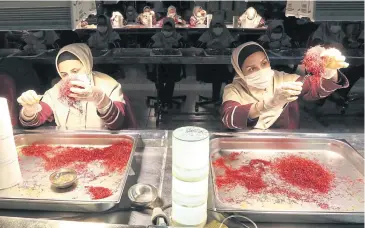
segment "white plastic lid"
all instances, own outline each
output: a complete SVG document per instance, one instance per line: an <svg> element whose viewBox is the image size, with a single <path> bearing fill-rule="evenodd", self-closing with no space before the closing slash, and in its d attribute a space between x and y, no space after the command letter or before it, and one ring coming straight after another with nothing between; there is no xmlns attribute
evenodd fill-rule
<svg viewBox="0 0 365 228"><path fill-rule="evenodd" d="M209 132L205 129L198 127L192 126L188 126L186 127L182 127L177 129L173 131L173 137L179 140L184 141L200 141L206 139L208 136L209 138Z"/></svg>

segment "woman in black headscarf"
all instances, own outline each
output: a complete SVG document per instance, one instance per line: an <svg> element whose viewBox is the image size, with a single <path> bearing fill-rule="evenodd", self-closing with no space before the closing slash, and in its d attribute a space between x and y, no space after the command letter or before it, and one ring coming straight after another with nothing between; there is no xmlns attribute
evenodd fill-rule
<svg viewBox="0 0 365 228"><path fill-rule="evenodd" d="M133 6L128 6L126 10L124 23L126 24L131 23L136 23L137 17L138 17L138 13L137 12Z"/></svg>
<svg viewBox="0 0 365 228"><path fill-rule="evenodd" d="M158 96L161 100L162 104L166 107L171 106L173 94L175 83L181 80L183 75L182 72L183 68L182 65L176 64L160 64L160 65L147 66L147 74L148 78L155 83L156 88L159 93ZM176 31L174 19L170 18L165 18L163 24L161 31L155 34L151 39L147 47L150 48L162 48L166 49L177 48L183 48L186 46L181 35L178 33Z"/></svg>
<svg viewBox="0 0 365 228"><path fill-rule="evenodd" d="M215 15L211 21L209 29L204 33L202 35L196 43L195 47L200 48L218 49L233 48L238 46L238 44L232 36L227 28L224 23L224 18L219 15ZM227 83L231 81L233 77L233 73L229 71L228 65L222 65L219 64L215 65L196 65L197 77L197 81L202 81L206 83L212 83L212 101L220 101L220 93L221 87L223 82Z"/></svg>

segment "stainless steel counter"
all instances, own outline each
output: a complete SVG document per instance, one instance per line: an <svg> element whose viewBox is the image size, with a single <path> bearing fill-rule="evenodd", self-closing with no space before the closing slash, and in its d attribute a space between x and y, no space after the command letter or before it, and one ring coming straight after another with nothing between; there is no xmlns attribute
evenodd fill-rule
<svg viewBox="0 0 365 228"><path fill-rule="evenodd" d="M108 51L97 53L97 50L93 51L94 63L99 64L105 63L112 64L158 64L162 63L169 64L231 64L231 55L223 55L207 56L203 54L203 49L197 48L181 48L182 56L151 56L150 53L151 49L143 48L123 48L121 49L113 49ZM299 64L302 60L306 49L300 48L299 49L279 50L268 50L268 55L272 64ZM59 50L47 50L33 55L23 52L7 56L9 58L21 58L29 60L36 63L49 64L53 64L58 51ZM364 53L360 50L347 50L344 54L348 62L352 65L356 65L363 64L364 58ZM2 51L6 54L6 48Z"/></svg>
<svg viewBox="0 0 365 228"><path fill-rule="evenodd" d="M127 196L127 191L124 191L120 205L117 207L121 210L116 212L94 213L78 213L56 212L33 211L17 210L0 210L0 227L72 227L74 226L80 228L83 224L65 223L64 220L70 220L86 222L97 222L100 226L95 224L86 227L110 227L103 224L129 224L131 228L135 225L146 226L150 224L150 210L139 210L130 208L130 202ZM127 183L125 189L136 183L152 184L158 188L160 196L165 205L171 204L171 167L172 163L171 148L171 132L160 130L142 131L137 130L132 132L140 134L134 159L132 165L135 175L128 177ZM311 133L300 133L278 132L267 131L265 132L216 133L222 135L231 136L248 134L253 135L263 135L288 137L292 136L307 137L345 139L363 155L364 153L364 134L338 133L329 134ZM285 228L294 227L302 228L307 227L341 227L345 228L354 227L363 227L363 224L302 224L289 223L284 224L276 223L258 223L258 227L281 227ZM15 130L15 134L37 132L46 132L55 129L51 128L46 128L33 131L23 131ZM213 212L209 212L209 219L215 218L219 215ZM119 132L110 131L106 133L115 134ZM53 220L54 221L40 221L39 219ZM12 219L8 217L18 217L18 219ZM123 226L109 226L112 227L125 227ZM23 218L35 218L30 220ZM169 214L169 209L165 211ZM61 220L60 222L54 220Z"/></svg>

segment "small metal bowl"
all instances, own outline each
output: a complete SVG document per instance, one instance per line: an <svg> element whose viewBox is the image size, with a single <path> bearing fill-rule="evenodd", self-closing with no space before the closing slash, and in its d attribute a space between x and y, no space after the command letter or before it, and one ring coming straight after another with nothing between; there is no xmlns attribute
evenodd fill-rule
<svg viewBox="0 0 365 228"><path fill-rule="evenodd" d="M77 178L77 174L75 170L67 168L63 168L51 174L49 179L52 185L53 186L57 188L67 188L71 186L76 182Z"/></svg>
<svg viewBox="0 0 365 228"><path fill-rule="evenodd" d="M156 200L158 196L157 189L155 186L147 184L136 184L129 188L128 192L128 196L132 203L137 206L147 206L152 204Z"/></svg>

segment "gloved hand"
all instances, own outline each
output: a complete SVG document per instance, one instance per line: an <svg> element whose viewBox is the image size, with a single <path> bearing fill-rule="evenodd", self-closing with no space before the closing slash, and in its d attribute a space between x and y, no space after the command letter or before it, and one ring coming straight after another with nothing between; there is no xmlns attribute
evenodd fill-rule
<svg viewBox="0 0 365 228"><path fill-rule="evenodd" d="M264 101L264 107L265 109L282 108L286 103L291 102L296 100L300 94L302 90L303 83L301 82L283 82L274 92L274 93L273 97L265 97L263 101Z"/></svg>
<svg viewBox="0 0 365 228"><path fill-rule="evenodd" d="M330 48L323 51L320 56L323 58L325 58L326 64L325 73L321 76L326 79L330 79L336 75L338 69L342 68L346 68L350 65L344 60L346 59L339 50L338 50L334 48Z"/></svg>
<svg viewBox="0 0 365 228"><path fill-rule="evenodd" d="M105 97L105 93L99 88L95 86L91 85L87 82L81 81L72 81L70 82L72 86L70 89L71 93L72 92L69 96L81 101L87 101L94 102L98 109L103 107L98 107L98 106L104 98Z"/></svg>
<svg viewBox="0 0 365 228"><path fill-rule="evenodd" d="M27 117L31 117L35 115L37 113L43 109L39 103L39 102L41 98L35 91L31 90L30 90L23 93L22 94L17 100L18 103L23 106L23 114L27 116Z"/></svg>

